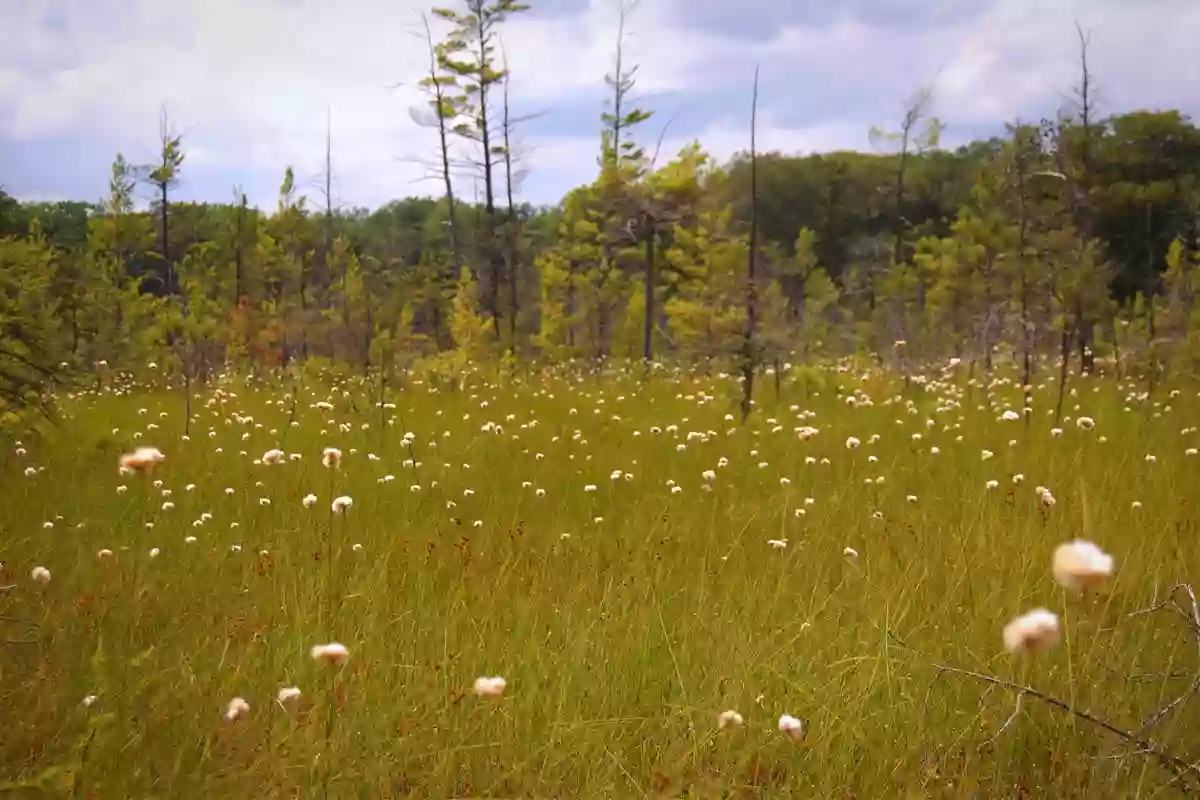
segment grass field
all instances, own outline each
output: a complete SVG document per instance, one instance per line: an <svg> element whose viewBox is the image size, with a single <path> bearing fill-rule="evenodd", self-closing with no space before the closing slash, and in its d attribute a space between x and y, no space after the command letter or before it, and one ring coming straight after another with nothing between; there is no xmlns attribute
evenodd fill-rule
<svg viewBox="0 0 1200 800"><path fill-rule="evenodd" d="M9 796L208 798L317 797L1148 797L1181 795L1186 779L1095 724L1014 690L937 668L938 663L1032 686L1193 763L1200 755L1200 697L1189 697L1140 730L1147 719L1192 688L1200 672L1200 634L1169 608L1143 614L1178 583L1200 580L1199 444L1200 402L1192 385L1138 399L1146 387L1108 378L1072 377L1059 435L1052 435L1055 382L1035 386L1030 421L1001 419L1025 401L1010 378L990 386L939 370L925 382L833 371L761 385L759 405L745 427L734 421L739 386L732 378L661 371L646 384L638 371L579 377L560 371L511 379L479 374L461 388L412 381L379 399L358 379L307 381L292 409L292 381L228 379L194 393L187 439L183 392L143 384L64 399L61 426L10 445L0 464L0 603L0 779ZM1050 566L1055 547L1082 536L1116 557L1116 571L1098 592L1077 593L1056 585ZM1006 653L1000 631L1016 615L1038 606L1060 615L1063 642L1029 657ZM118 457L141 445L159 447L166 458L146 474L118 475ZM350 650L344 667L314 661L310 648L334 641ZM502 696L476 696L478 676L503 676ZM805 721L803 738L779 732L783 713ZM740 712L745 725L718 728L724 710ZM327 447L342 450L338 469L321 465ZM261 463L273 447L289 455L279 464ZM353 498L344 514L331 511L335 496ZM295 685L301 696L281 703L277 691ZM233 697L250 706L228 720Z"/></svg>

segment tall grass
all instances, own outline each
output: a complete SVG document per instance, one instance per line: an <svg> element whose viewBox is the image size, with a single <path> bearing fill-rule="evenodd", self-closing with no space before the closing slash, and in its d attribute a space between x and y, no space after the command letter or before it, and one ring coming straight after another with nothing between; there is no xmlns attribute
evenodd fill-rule
<svg viewBox="0 0 1200 800"><path fill-rule="evenodd" d="M1130 729L1185 690L1198 673L1197 636L1170 614L1138 614L1179 582L1200 579L1197 497L1200 458L1184 455L1200 436L1179 431L1199 423L1195 388L1138 402L1115 379L1075 378L1065 413L1094 417L1096 429L1085 433L1070 420L1052 437L1053 381L1038 388L1030 421L1000 421L1003 408L1022 409L1021 389L1004 380L988 388L952 376L926 384L832 373L818 393L785 381L778 397L768 388L746 427L733 423L738 385L724 377L612 371L599 380L561 373L492 383L479 376L458 392L413 381L381 410L355 380L303 389L290 427L289 385L229 380L221 403L209 388L193 399L194 419L186 442L181 392L151 387L63 399L66 421L4 456L0 500L0 584L0 682L6 718L0 729L0 778L20 792L87 797L715 796L1148 796L1180 790L1169 773L1083 720L1027 698L1012 721L1015 693L936 670L939 662L1030 685ZM1054 547L1077 536L1094 540L1117 558L1117 573L1101 594L1076 595L1056 586L1049 571ZM1038 605L1060 614L1066 638L1058 649L1026 659L1004 653L1000 630L1015 615ZM1185 758L1200 758L1200 701L1191 699L1154 725L1154 740ZM138 443L160 446L167 458L148 475L118 476L117 456ZM352 653L341 671L312 661L311 645L338 640ZM475 698L471 684L484 674L508 679L503 698ZM798 744L775 729L783 712L806 719L808 735ZM276 467L253 462L274 446L303 456ZM250 714L230 724L223 711L235 695L250 702ZM718 731L722 710L740 710L746 726ZM276 703L277 690L295 684L304 692L293 706ZM321 467L326 446L343 450L340 470ZM355 501L343 516L329 510L340 493ZM1052 489L1057 505L1039 504L1037 484ZM53 573L44 586L28 577L39 564ZM821 432L802 442L793 430L805 424ZM844 402L857 389L874 402Z"/></svg>

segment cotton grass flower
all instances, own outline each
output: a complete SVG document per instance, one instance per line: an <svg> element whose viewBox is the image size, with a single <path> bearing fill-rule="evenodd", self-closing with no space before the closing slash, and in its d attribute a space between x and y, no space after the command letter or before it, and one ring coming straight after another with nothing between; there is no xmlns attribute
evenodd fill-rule
<svg viewBox="0 0 1200 800"><path fill-rule="evenodd" d="M1077 539L1060 545L1054 552L1052 570L1055 580L1065 588L1075 590L1094 588L1102 584L1112 575L1115 560L1094 543L1086 540Z"/></svg>
<svg viewBox="0 0 1200 800"><path fill-rule="evenodd" d="M1055 647L1061 640L1061 633L1058 616L1043 608L1038 608L1015 618L1003 629L1003 639L1005 647L1010 653L1021 654L1043 651Z"/></svg>
<svg viewBox="0 0 1200 800"><path fill-rule="evenodd" d="M286 455L284 451L279 449L272 449L265 452L261 458L261 462L265 465L276 465L284 463L286 459Z"/></svg>
<svg viewBox="0 0 1200 800"><path fill-rule="evenodd" d="M743 726L744 719L742 715L736 711L731 709L722 712L718 717L718 729L735 728Z"/></svg>
<svg viewBox="0 0 1200 800"><path fill-rule="evenodd" d="M313 507L317 503L318 499L316 495L311 493L302 498L302 506L305 508L309 508Z"/></svg>
<svg viewBox="0 0 1200 800"><path fill-rule="evenodd" d="M149 472L154 465L164 460L165 456L161 451L153 447L139 447L132 452L122 455L119 461L119 471L123 474L128 474L132 472Z"/></svg>
<svg viewBox="0 0 1200 800"><path fill-rule="evenodd" d="M351 497L347 496L341 496L334 499L331 506L333 512L337 514L342 514L353 505L353 501Z"/></svg>
<svg viewBox="0 0 1200 800"><path fill-rule="evenodd" d="M790 715L784 714L779 718L778 725L778 730L793 741L799 741L803 739L805 735L805 727L804 722L800 719Z"/></svg>
<svg viewBox="0 0 1200 800"><path fill-rule="evenodd" d="M234 697L227 705L225 716L228 721L233 722L248 714L250 710L250 706L247 701L240 697Z"/></svg>
<svg viewBox="0 0 1200 800"><path fill-rule="evenodd" d="M322 464L327 468L336 469L340 467L342 456L342 451L336 448L328 447L323 450L322 459Z"/></svg>
<svg viewBox="0 0 1200 800"><path fill-rule="evenodd" d="M299 699L302 693L298 687L293 686L289 687L280 688L277 694L277 700L280 705L284 706Z"/></svg>
<svg viewBox="0 0 1200 800"><path fill-rule="evenodd" d="M859 439L855 437L851 436L846 439L845 445L847 449L855 449L859 447L861 443Z"/></svg>
<svg viewBox="0 0 1200 800"><path fill-rule="evenodd" d="M852 547L846 546L843 551L843 557L844 557L850 560L855 560L859 559L860 555L858 551Z"/></svg>
<svg viewBox="0 0 1200 800"><path fill-rule="evenodd" d="M1095 421L1091 417L1081 416L1076 419L1076 424L1079 429L1085 431L1094 429L1095 425Z"/></svg>
<svg viewBox="0 0 1200 800"><path fill-rule="evenodd" d="M475 680L473 688L474 694L481 697L501 697L506 689L507 683L503 677L498 676L492 677L480 677Z"/></svg>
<svg viewBox="0 0 1200 800"><path fill-rule="evenodd" d="M32 580L38 583L45 584L51 580L51 574L49 570L42 566L36 566L31 571L30 575Z"/></svg>
<svg viewBox="0 0 1200 800"><path fill-rule="evenodd" d="M333 643L314 645L310 652L312 659L324 664L340 666L345 664L348 660L349 656L349 650L341 643L333 642Z"/></svg>

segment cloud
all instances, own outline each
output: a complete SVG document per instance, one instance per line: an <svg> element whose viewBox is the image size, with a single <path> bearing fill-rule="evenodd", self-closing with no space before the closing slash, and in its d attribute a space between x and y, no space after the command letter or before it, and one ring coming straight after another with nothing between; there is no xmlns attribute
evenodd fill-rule
<svg viewBox="0 0 1200 800"><path fill-rule="evenodd" d="M119 150L136 163L154 159L160 110L165 106L189 153L180 190L182 197L224 201L233 182L243 185L255 203L271 206L285 165L293 164L302 185L311 184L323 168L327 112L331 121L335 185L338 204L375 206L395 197L438 191L420 161L436 153L434 133L413 123L408 111L424 101L415 87L429 67L420 22L427 0L255 0L51 0L2 4L0 22L8 41L0 56L0 180L19 195L50 194L93 199L104 193L108 161ZM664 147L668 153L696 137L720 159L745 148L749 83L756 63L762 68L760 141L764 149L804 151L868 146L866 132L872 124L894 126L910 93L923 84L935 85L934 111L956 132L1001 131L1004 120L1053 114L1078 75L1074 20L1092 30L1092 61L1102 113L1141 107L1200 110L1200 83L1189 34L1200 29L1200 4L1187 0L935 0L847 0L842 3L804 4L757 0L642 0L630 18L625 63L638 65L636 98L659 113L639 134L650 149L666 120L673 119ZM540 112L519 134L533 170L521 187L523 198L548 203L594 175L599 120L616 39L616 0L534 0L534 10L511 18L502 31L511 72L514 113Z"/></svg>

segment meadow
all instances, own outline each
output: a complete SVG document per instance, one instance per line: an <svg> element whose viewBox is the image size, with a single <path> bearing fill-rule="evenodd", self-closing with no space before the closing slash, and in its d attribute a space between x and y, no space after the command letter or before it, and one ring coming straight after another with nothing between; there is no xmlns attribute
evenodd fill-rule
<svg viewBox="0 0 1200 800"><path fill-rule="evenodd" d="M1199 397L1193 384L1148 388L1144 380L1071 375L1057 429L1053 414L1059 386L1048 376L1031 389L1031 408L1009 372L987 381L942 364L911 377L844 365L765 378L750 420L741 424L735 377L661 367L647 380L639 367L591 373L564 368L510 375L484 368L455 383L411 376L387 389L357 376L226 376L185 393L154 371L61 397L62 420L9 443L0 459L0 630L0 795L19 797L1005 797L1174 797L1196 789L1200 739L1200 621L1183 585L1200 579ZM1112 574L1081 591L1057 583L1051 565L1057 546L1082 537L1114 557ZM1009 653L1002 632L1014 617L1041 606L1058 616L1062 641L1037 653ZM164 459L120 473L118 460L138 447L159 448ZM327 643L344 644L349 658L318 651ZM1003 683L1032 687L1071 711Z"/></svg>

